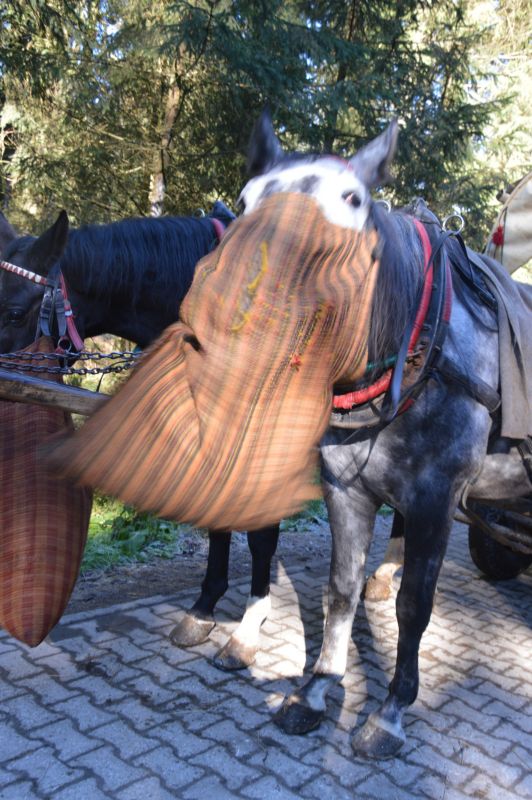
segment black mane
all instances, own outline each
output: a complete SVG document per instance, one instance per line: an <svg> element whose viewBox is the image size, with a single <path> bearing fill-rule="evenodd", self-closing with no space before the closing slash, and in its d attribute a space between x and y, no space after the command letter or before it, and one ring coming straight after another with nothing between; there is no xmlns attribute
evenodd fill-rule
<svg viewBox="0 0 532 800"><path fill-rule="evenodd" d="M131 307L135 306L142 292L148 292L161 310L177 309L191 284L196 263L217 245L217 237L210 218L162 217L158 218L135 218L102 225L89 225L70 230L67 245L59 263L69 286L84 294L91 294L104 304L115 302L117 297L122 297ZM6 261L15 253L27 251L35 241L35 237L25 236L17 239L5 250ZM37 264L34 271L39 271Z"/></svg>
<svg viewBox="0 0 532 800"><path fill-rule="evenodd" d="M103 301L117 295L124 295L134 306L141 292L148 292L162 304L162 308L176 307L180 304L191 284L196 263L217 245L216 233L209 218L162 217L129 219L107 225L90 225L70 232L66 249L60 261L60 265L69 284L76 289L94 295Z"/></svg>
<svg viewBox="0 0 532 800"><path fill-rule="evenodd" d="M387 212L380 204L374 203L371 208L370 219L378 233L380 264L372 305L371 322L368 346L368 361L372 363L397 354L405 330L417 305L423 287L423 251L419 236L411 218L402 211Z"/></svg>

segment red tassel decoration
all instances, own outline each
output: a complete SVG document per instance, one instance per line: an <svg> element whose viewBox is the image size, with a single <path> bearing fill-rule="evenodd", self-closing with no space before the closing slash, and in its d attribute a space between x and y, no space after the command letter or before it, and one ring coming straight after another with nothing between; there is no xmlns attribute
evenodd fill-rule
<svg viewBox="0 0 532 800"><path fill-rule="evenodd" d="M503 245L504 241L504 230L502 226L503 225L499 225L492 235L492 241L495 246L499 247Z"/></svg>

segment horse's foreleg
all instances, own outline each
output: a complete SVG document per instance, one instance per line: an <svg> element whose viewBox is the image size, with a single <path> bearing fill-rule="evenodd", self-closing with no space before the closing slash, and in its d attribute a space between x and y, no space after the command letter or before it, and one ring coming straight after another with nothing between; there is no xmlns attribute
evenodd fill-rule
<svg viewBox="0 0 532 800"><path fill-rule="evenodd" d="M406 739L401 723L404 711L417 697L419 680L418 657L421 637L430 620L435 589L446 547L452 520L452 512L449 506L442 507L434 497L417 497L415 507L409 511L405 518L405 550L404 571L396 602L396 607L399 632L395 673L389 688L389 694L380 710L370 715L364 726L353 738L353 747L356 753L367 757L380 758L394 757Z"/></svg>
<svg viewBox="0 0 532 800"><path fill-rule="evenodd" d="M209 545L207 569L202 585L200 595L190 610L171 631L170 638L173 644L184 647L197 645L206 640L215 625L214 614L214 608L227 589L228 585L228 567L231 536L231 532L225 531L209 531Z"/></svg>
<svg viewBox="0 0 532 800"><path fill-rule="evenodd" d="M404 560L404 522L402 517L397 510L394 514L393 524L389 542L383 561L374 574L369 577L366 583L364 591L364 597L369 600L379 601L388 599L392 593L393 579L397 571L403 566Z"/></svg>
<svg viewBox="0 0 532 800"><path fill-rule="evenodd" d="M271 609L270 586L270 579L272 559L276 551L279 534L279 525L276 525L248 533L248 543L252 558L252 573L251 592L247 602L246 611L240 624L227 643L214 658L214 664L224 670L236 670L245 668L253 664L259 644L260 627L267 617Z"/></svg>
<svg viewBox="0 0 532 800"><path fill-rule="evenodd" d="M364 579L364 566L371 539L378 503L355 491L324 483L324 488L332 534L332 549L328 596L328 609L321 652L314 668L314 675L303 687L285 700L275 717L276 724L289 734L303 734L317 727L325 714L327 693L333 685L340 681L346 670L348 649L354 617Z"/></svg>

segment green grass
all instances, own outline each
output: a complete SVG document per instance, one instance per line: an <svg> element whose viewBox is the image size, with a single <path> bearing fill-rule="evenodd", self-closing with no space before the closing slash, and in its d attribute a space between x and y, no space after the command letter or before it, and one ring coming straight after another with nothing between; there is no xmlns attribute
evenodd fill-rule
<svg viewBox="0 0 532 800"><path fill-rule="evenodd" d="M81 573L108 568L122 564L147 562L156 557L169 558L183 552L185 536L193 530L191 527L156 518L146 514L141 514L117 501L95 494L86 547L81 567Z"/></svg>

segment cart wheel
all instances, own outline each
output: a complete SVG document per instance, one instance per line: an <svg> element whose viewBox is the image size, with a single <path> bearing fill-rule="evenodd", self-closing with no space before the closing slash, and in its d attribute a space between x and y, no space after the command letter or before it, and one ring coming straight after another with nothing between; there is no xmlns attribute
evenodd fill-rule
<svg viewBox="0 0 532 800"><path fill-rule="evenodd" d="M483 574L490 578L497 580L508 580L516 577L532 563L532 555L516 552L494 540L481 529L473 525L469 525L469 547L471 556L474 563Z"/></svg>

